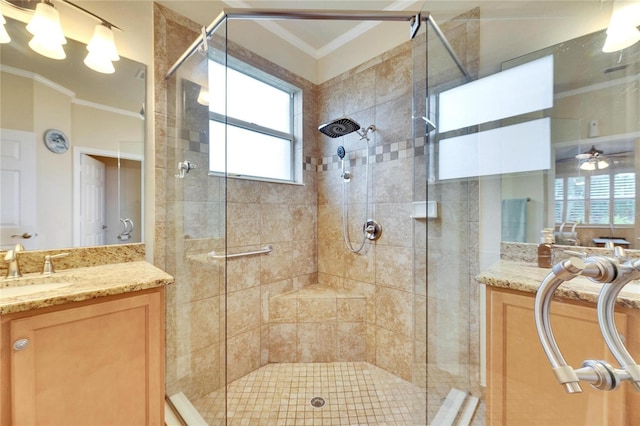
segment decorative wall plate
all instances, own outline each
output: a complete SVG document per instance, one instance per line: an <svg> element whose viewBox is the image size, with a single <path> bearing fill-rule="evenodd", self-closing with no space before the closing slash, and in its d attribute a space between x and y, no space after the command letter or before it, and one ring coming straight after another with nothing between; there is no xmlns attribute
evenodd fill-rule
<svg viewBox="0 0 640 426"><path fill-rule="evenodd" d="M58 154L64 153L68 150L69 146L69 141L66 135L62 132L58 130L54 129L50 129L45 132L44 138L44 142L48 149L52 152Z"/></svg>

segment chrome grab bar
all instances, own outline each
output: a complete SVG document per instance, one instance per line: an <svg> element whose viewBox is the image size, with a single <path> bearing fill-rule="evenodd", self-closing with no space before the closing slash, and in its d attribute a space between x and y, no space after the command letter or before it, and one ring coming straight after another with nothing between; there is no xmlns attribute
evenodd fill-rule
<svg viewBox="0 0 640 426"><path fill-rule="evenodd" d="M259 250L247 252L238 253L230 254L218 254L214 251L209 252L206 256L210 259L227 259L241 257L257 255L263 254L268 255L273 251L272 245L268 245Z"/></svg>

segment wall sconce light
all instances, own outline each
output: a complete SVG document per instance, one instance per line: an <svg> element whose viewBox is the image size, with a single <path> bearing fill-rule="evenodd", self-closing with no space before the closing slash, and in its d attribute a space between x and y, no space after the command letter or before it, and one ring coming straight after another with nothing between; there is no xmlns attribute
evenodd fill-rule
<svg viewBox="0 0 640 426"><path fill-rule="evenodd" d="M8 43L12 40L11 39L5 28L6 20L0 11L0 44L4 44Z"/></svg>
<svg viewBox="0 0 640 426"><path fill-rule="evenodd" d="M62 46L67 43L61 26L59 13L50 0L43 0L35 6L35 12L31 3L24 7L25 1L0 0L0 2L7 4L23 12L34 13L26 28L33 36L29 44L32 50L46 57L58 60L65 59L66 55ZM108 74L116 72L112 62L120 60L115 43L112 28L121 29L109 22L89 11L67 0L60 0L61 3L71 6L94 18L100 22L95 28L93 35L87 47L88 53L84 61L87 66L95 71ZM5 19L0 17L0 43L8 43L10 39L4 27Z"/></svg>
<svg viewBox="0 0 640 426"><path fill-rule="evenodd" d="M116 72L112 62L120 60L115 44L112 30L108 23L103 22L95 26L92 38L87 46L89 52L84 60L85 65L98 72L109 74Z"/></svg>
<svg viewBox="0 0 640 426"><path fill-rule="evenodd" d="M609 25L606 31L607 36L602 51L606 53L618 51L631 46L640 40L640 32L637 27L640 23L640 2L629 4L620 5L619 3L614 2L613 9Z"/></svg>
<svg viewBox="0 0 640 426"><path fill-rule="evenodd" d="M30 21L26 28L34 36L29 43L29 47L36 52L46 57L53 59L60 60L67 57L62 46L67 42L61 27L59 13L51 3L46 0L37 4L34 15Z"/></svg>

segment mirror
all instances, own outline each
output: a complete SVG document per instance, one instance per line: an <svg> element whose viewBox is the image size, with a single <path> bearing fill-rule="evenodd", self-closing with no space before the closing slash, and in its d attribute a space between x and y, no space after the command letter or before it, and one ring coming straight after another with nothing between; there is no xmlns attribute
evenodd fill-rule
<svg viewBox="0 0 640 426"><path fill-rule="evenodd" d="M542 228L553 228L556 242L560 244L601 247L609 240L626 248L639 249L640 225L636 214L639 185L636 169L639 163L640 123L640 42L619 52L603 53L602 48L606 37L605 30L587 35L503 63L504 70L550 54L554 55L554 107L544 112L551 120L552 167L549 171L502 175L502 242L539 243Z"/></svg>
<svg viewBox="0 0 640 426"><path fill-rule="evenodd" d="M85 44L69 39L64 47L67 57L62 60L49 59L32 51L27 45L31 37L23 22L7 18L6 28L12 40L7 44L0 44L0 137L2 145L0 219L0 248L8 248L20 242L28 249L46 249L143 242L143 170L145 134L144 127L145 65L123 58L113 64L117 70L112 74L101 74L90 69L82 63L87 52Z"/></svg>

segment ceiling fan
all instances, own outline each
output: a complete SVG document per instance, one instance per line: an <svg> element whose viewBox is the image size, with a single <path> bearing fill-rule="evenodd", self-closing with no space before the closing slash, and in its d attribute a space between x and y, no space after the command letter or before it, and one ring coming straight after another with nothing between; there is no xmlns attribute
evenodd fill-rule
<svg viewBox="0 0 640 426"><path fill-rule="evenodd" d="M593 144L592 147L589 151L575 155L577 156L574 157L580 161L580 169L585 170L595 170L604 169L609 167L609 162L604 158L602 150L597 150Z"/></svg>

